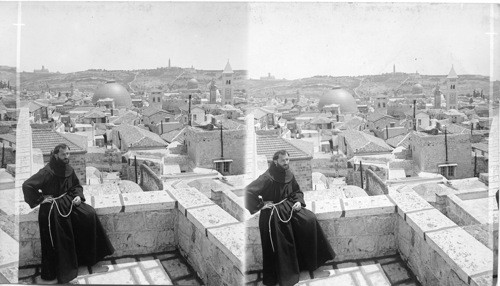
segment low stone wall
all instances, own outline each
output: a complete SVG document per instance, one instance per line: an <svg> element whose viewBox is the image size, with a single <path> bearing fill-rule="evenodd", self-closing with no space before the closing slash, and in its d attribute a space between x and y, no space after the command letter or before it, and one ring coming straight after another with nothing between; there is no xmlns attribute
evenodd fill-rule
<svg viewBox="0 0 500 286"><path fill-rule="evenodd" d="M211 190L211 199L225 211L235 218L241 222L245 221L248 216L249 216L249 212L245 209L244 204L244 197L240 197L233 193L232 191L219 189L220 190Z"/></svg>
<svg viewBox="0 0 500 286"><path fill-rule="evenodd" d="M398 252L424 286L447 285L459 286L464 285L491 285L492 281L493 252L481 243L414 192L386 195L307 202L316 216L336 254L336 261L367 258L394 254ZM262 254L258 225L259 213L248 219L247 230L247 271L262 269Z"/></svg>
<svg viewBox="0 0 500 286"><path fill-rule="evenodd" d="M387 186L382 180L376 173L369 169L368 169L364 172L363 176L366 176L366 182L365 191L371 196L388 194L388 190Z"/></svg>
<svg viewBox="0 0 500 286"><path fill-rule="evenodd" d="M139 174L140 172L140 184L144 191L148 191L146 192L152 191L163 190L163 183L159 177L147 166L143 164L141 164L139 170L140 168Z"/></svg>
<svg viewBox="0 0 500 286"><path fill-rule="evenodd" d="M117 257L126 255L145 254L164 251L167 247L175 247L175 224L177 213L175 209L175 202L165 191L155 191L157 192L118 194L95 196L88 196L86 202L94 208L115 249L113 257ZM19 266L41 264L41 250L38 219L39 207L31 210L27 204L21 203L19 217L20 249Z"/></svg>
<svg viewBox="0 0 500 286"><path fill-rule="evenodd" d="M456 286L467 285L492 285L493 252L452 221L414 192L390 194L389 198L396 203L398 211L397 226L397 244L400 255L423 285L452 285Z"/></svg>
<svg viewBox="0 0 500 286"><path fill-rule="evenodd" d="M179 249L206 285L243 285L243 252L245 240L244 225L225 211L204 195L194 188L183 188L177 189L167 186L167 192L178 201L178 228L176 235Z"/></svg>
<svg viewBox="0 0 500 286"><path fill-rule="evenodd" d="M373 196L331 200L326 200L307 202L308 209L314 212L327 237L329 242L336 254L335 261L339 261L368 258L396 254L397 250L395 227L396 216L394 204L385 196ZM247 271L258 270L262 269L262 254L260 233L258 228L259 212L248 219L247 228Z"/></svg>
<svg viewBox="0 0 500 286"><path fill-rule="evenodd" d="M451 194L444 197L446 198L445 203L446 216L452 220L455 223L460 226L472 225L477 224L486 223L488 222L482 222L477 218L476 218L470 213L466 209L462 202L462 200L455 195Z"/></svg>

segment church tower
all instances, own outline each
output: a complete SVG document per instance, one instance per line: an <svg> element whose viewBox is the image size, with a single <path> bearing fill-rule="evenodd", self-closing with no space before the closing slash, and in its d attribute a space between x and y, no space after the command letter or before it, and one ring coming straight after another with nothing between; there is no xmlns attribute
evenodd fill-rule
<svg viewBox="0 0 500 286"><path fill-rule="evenodd" d="M439 82L437 82L433 92L434 98L434 108L436 109L440 109L441 107L441 93L439 85Z"/></svg>
<svg viewBox="0 0 500 286"><path fill-rule="evenodd" d="M215 80L213 78L209 87L209 95L210 95L209 99L209 103L212 104L216 104L217 94L217 88L215 84Z"/></svg>
<svg viewBox="0 0 500 286"><path fill-rule="evenodd" d="M233 105L233 87L232 82L233 84L234 73L230 65L229 60L228 61L223 72L222 73L222 88L221 86L222 94L222 99L221 104L225 105L228 104Z"/></svg>
<svg viewBox="0 0 500 286"><path fill-rule="evenodd" d="M446 100L446 108L447 110L454 109L458 109L457 98L456 85L458 77L454 69L453 64L452 67L447 77L448 91L447 89Z"/></svg>

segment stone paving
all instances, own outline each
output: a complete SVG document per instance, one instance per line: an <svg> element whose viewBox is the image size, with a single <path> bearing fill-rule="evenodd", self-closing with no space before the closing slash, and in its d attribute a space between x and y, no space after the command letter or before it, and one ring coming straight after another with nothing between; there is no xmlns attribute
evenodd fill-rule
<svg viewBox="0 0 500 286"><path fill-rule="evenodd" d="M130 256L103 260L102 264L108 267L108 272L100 273L95 273L95 268L83 267L79 267L79 276L70 282L72 284L101 284L130 285L202 285L204 284L177 249L167 252L145 255ZM19 284L39 284L40 278L40 265L29 267L22 267L19 271Z"/></svg>
<svg viewBox="0 0 500 286"><path fill-rule="evenodd" d="M315 271L311 272L303 271L300 276L298 285L305 286L328 286L332 285L353 286L419 286L421 285L416 279L414 275L403 261L399 255L392 255L378 258L338 262L329 262ZM262 271L254 271L247 273L247 285L262 286Z"/></svg>

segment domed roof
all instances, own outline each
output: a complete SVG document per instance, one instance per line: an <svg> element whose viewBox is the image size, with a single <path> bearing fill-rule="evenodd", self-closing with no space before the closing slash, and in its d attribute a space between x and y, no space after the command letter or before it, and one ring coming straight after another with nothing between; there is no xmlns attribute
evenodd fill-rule
<svg viewBox="0 0 500 286"><path fill-rule="evenodd" d="M189 89L197 89L198 87L198 81L195 79L194 78L190 79L187 83L188 90Z"/></svg>
<svg viewBox="0 0 500 286"><path fill-rule="evenodd" d="M412 90L412 94L422 94L423 92L423 87L422 85L417 83L418 84L413 85Z"/></svg>
<svg viewBox="0 0 500 286"><path fill-rule="evenodd" d="M341 107L340 108L341 113L355 113L358 111L356 101L352 95L347 91L339 87L334 87L328 90L321 95L318 105L319 110L326 105L337 104Z"/></svg>
<svg viewBox="0 0 500 286"><path fill-rule="evenodd" d="M97 89L92 98L92 103L96 103L100 99L110 98L114 99L115 107L130 107L132 104L131 97L129 93L123 86L119 84L114 81L109 81L102 85Z"/></svg>

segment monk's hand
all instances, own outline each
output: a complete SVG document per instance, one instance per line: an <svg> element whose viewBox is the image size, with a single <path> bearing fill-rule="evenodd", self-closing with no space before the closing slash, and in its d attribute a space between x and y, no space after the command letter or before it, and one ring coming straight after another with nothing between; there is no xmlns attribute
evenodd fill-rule
<svg viewBox="0 0 500 286"><path fill-rule="evenodd" d="M300 202L296 202L293 206L293 208L292 206L293 210L298 211L300 211L302 207L301 208L301 204Z"/></svg>
<svg viewBox="0 0 500 286"><path fill-rule="evenodd" d="M78 196L76 196L73 200L74 205L79 206L81 203L81 198Z"/></svg>
<svg viewBox="0 0 500 286"><path fill-rule="evenodd" d="M266 202L262 208L262 210L265 209L271 209L273 204L272 202Z"/></svg>

